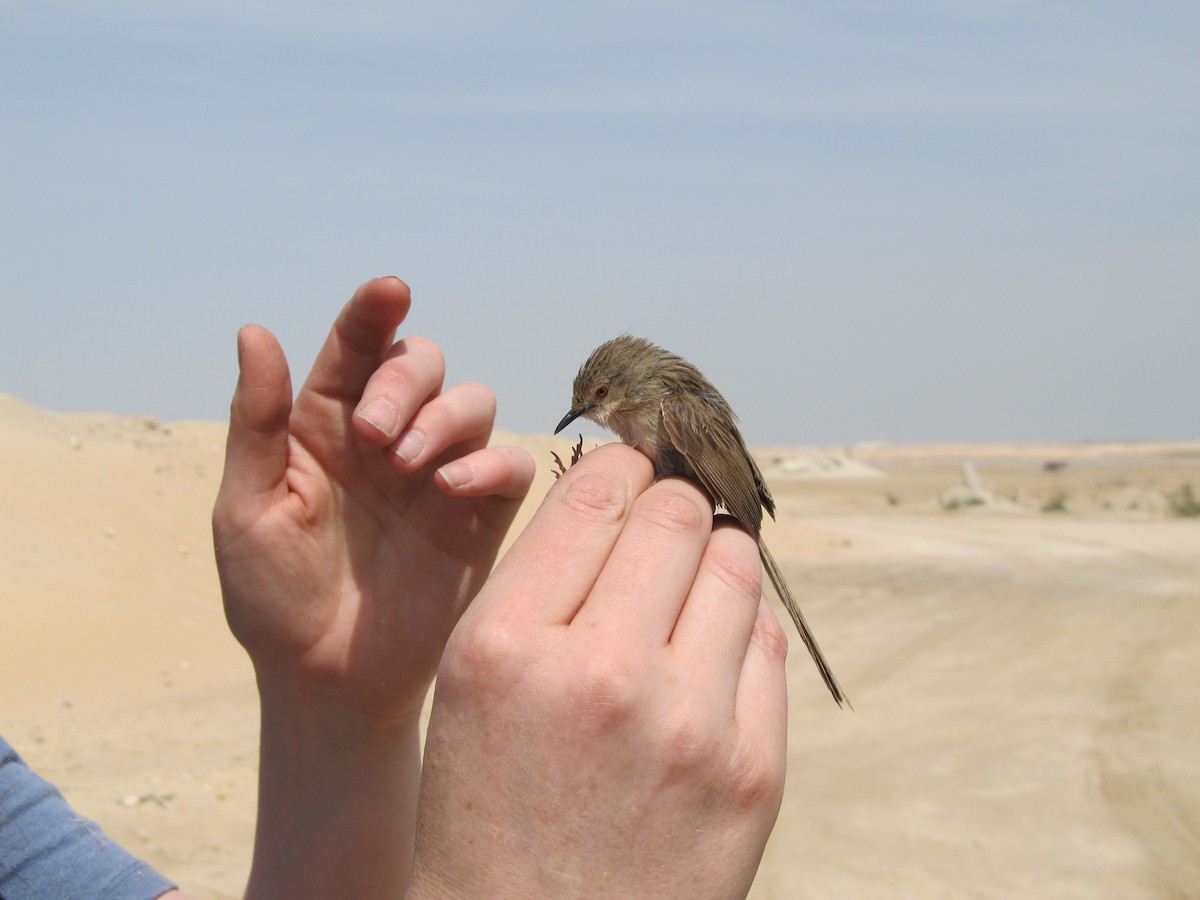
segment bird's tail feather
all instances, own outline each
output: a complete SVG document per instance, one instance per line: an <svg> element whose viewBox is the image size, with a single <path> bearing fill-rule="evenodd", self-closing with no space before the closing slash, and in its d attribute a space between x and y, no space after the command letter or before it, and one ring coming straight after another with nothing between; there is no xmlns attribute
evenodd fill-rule
<svg viewBox="0 0 1200 900"><path fill-rule="evenodd" d="M763 541L759 540L758 545L762 562L775 589L796 626L801 638L811 655L825 683L839 707L844 704L853 708L838 682L814 637L775 560Z"/></svg>

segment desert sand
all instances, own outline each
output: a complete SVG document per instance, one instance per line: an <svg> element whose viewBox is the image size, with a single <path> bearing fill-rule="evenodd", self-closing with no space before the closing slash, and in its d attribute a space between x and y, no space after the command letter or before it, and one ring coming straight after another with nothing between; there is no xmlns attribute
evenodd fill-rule
<svg viewBox="0 0 1200 900"><path fill-rule="evenodd" d="M780 508L766 534L855 708L836 708L796 640L788 662L791 705L788 782L782 810L751 895L756 898L1200 898L1200 516L1200 442L1089 445L771 448L757 451ZM225 426L44 411L0 395L0 732L85 815L202 900L239 897L248 870L256 791L257 705L250 666L224 624L211 549L208 514L220 479ZM567 441L502 434L496 440L527 445L541 466L523 522L551 483L550 449L567 452Z"/></svg>

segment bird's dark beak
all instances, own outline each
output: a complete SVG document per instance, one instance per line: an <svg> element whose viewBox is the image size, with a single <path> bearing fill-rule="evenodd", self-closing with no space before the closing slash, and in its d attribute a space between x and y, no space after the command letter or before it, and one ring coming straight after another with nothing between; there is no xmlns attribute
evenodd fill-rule
<svg viewBox="0 0 1200 900"><path fill-rule="evenodd" d="M558 424L554 432L556 435L568 425L577 418L592 409L594 405L585 405L570 410L562 419Z"/></svg>

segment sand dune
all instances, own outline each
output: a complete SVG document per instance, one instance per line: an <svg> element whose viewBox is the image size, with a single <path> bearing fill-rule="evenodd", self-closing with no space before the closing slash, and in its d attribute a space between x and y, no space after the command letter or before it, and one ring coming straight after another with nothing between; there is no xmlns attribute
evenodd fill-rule
<svg viewBox="0 0 1200 900"><path fill-rule="evenodd" d="M1200 897L1200 518L1187 517L1185 484L1200 494L1200 444L855 447L848 451L780 448L760 453L780 509L767 535L856 709L838 712L798 646L789 660L792 711L788 791L752 897L952 898ZM224 426L210 423L157 424L144 419L50 413L0 395L0 731L108 833L176 878L197 898L239 897L248 867L255 795L257 711L250 667L224 626L211 551L208 516L220 476ZM570 443L546 437L497 436L527 446L541 465L533 499L552 482L549 449L565 453ZM972 461L978 502L948 502L963 488L963 461Z"/></svg>

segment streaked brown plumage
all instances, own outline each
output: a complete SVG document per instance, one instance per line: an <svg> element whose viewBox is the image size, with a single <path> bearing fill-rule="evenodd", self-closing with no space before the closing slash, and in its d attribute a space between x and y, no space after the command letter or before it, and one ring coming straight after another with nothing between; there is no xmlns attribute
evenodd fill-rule
<svg viewBox="0 0 1200 900"><path fill-rule="evenodd" d="M848 702L813 636L777 564L760 536L764 508L774 518L774 500L737 427L735 414L716 388L689 362L644 339L625 335L598 346L580 369L574 381L571 408L556 427L555 434L581 416L615 432L623 442L639 450L653 461L657 477L679 475L697 482L757 540L762 563L838 706Z"/></svg>

